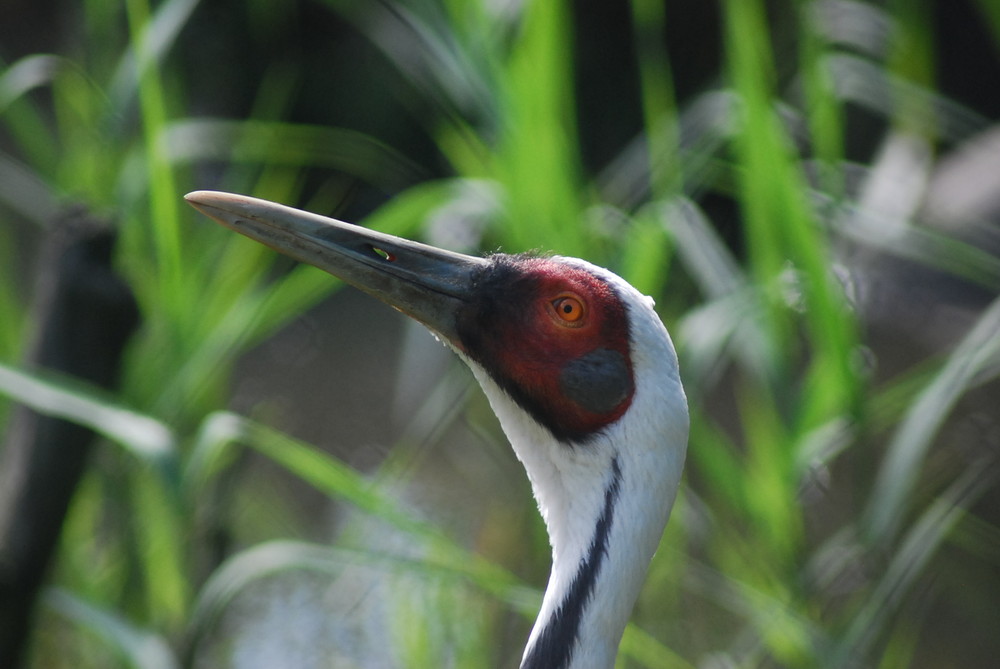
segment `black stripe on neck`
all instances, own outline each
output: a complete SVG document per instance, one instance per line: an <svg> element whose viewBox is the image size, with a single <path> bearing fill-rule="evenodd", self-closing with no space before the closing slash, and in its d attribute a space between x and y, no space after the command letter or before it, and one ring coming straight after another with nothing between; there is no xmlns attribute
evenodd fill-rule
<svg viewBox="0 0 1000 669"><path fill-rule="evenodd" d="M604 507L596 526L587 554L581 561L575 577L563 600L548 621L519 669L565 669L569 666L578 641L579 627L586 607L590 600L601 568L608 551L608 543L612 525L615 506L619 497L622 477L617 455L611 461L612 477L605 491Z"/></svg>

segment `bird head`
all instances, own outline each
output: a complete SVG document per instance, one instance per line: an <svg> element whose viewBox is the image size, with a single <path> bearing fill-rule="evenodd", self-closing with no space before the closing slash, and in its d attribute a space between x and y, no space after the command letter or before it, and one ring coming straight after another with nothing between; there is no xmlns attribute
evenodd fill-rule
<svg viewBox="0 0 1000 669"><path fill-rule="evenodd" d="M491 379L558 440L568 444L584 442L620 418L630 406L635 387L631 357L628 298L599 268L571 258L497 254L482 258L451 252L258 199L224 193L201 191L186 196L191 205L228 227L299 260L328 271L424 324L464 357L487 372Z"/></svg>
<svg viewBox="0 0 1000 669"><path fill-rule="evenodd" d="M457 340L452 344L488 372L492 379L558 440L568 444L587 441L589 437L620 418L630 404L634 388L626 307L612 286L587 269L568 259L496 254L475 276L468 301L457 309L455 317Z"/></svg>
<svg viewBox="0 0 1000 669"><path fill-rule="evenodd" d="M218 222L298 260L319 267L418 320L451 346L470 365L528 475L553 547L553 567L542 608L526 650L524 667L604 666L613 663L614 653L671 509L686 451L688 415L673 345L650 300L614 273L573 257L496 254L483 258L452 252L254 198L202 190L186 196L189 203Z"/></svg>

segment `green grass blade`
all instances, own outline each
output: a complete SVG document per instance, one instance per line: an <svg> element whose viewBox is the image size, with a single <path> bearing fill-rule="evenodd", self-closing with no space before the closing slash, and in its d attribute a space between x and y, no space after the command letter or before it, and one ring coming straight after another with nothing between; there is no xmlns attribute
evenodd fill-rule
<svg viewBox="0 0 1000 669"><path fill-rule="evenodd" d="M165 91L156 62L154 35L147 29L152 24L147 0L128 0L126 4L131 42L136 56L139 98L149 193L149 220L133 222L139 226L151 226L160 284L159 298L167 314L173 315L174 322L181 322L183 313L191 302L189 293L184 284L184 275L181 258L180 217L177 185L164 141L168 117Z"/></svg>
<svg viewBox="0 0 1000 669"><path fill-rule="evenodd" d="M785 279L791 266L797 273L814 360L803 396L800 425L805 431L817 427L837 413L848 410L855 401L858 382L850 360L856 339L855 326L830 272L829 252L822 232L805 198L806 183L789 137L784 132L774 104L774 67L762 3L752 0L731 0L726 3L726 39L730 78L741 100L744 124L735 141L742 170L740 178L741 198L753 277L765 290L765 309L769 348L766 360L777 376L772 379L784 385L788 356L781 352L794 346L792 316L788 308Z"/></svg>
<svg viewBox="0 0 1000 669"><path fill-rule="evenodd" d="M912 492L921 474L926 456L941 426L963 394L980 381L980 376L985 370L994 369L1000 362L1000 298L986 310L948 358L943 368L911 405L889 444L885 458L880 468L873 495L866 514L865 532L875 542L891 542L909 510Z"/></svg>
<svg viewBox="0 0 1000 669"><path fill-rule="evenodd" d="M824 59L830 47L821 31L824 27L818 24L821 10L813 3L800 0L798 5L800 45L799 49L801 84L804 100L805 114L823 193L827 197L840 201L845 195L842 171L839 167L844 159L845 123L842 105L836 94L835 84Z"/></svg>
<svg viewBox="0 0 1000 669"><path fill-rule="evenodd" d="M997 481L997 467L994 463L977 463L970 467L947 488L920 516L908 530L878 580L873 591L854 614L847 630L840 642L835 666L853 656L863 657L867 649L877 641L879 633L885 630L942 543L972 504Z"/></svg>
<svg viewBox="0 0 1000 669"><path fill-rule="evenodd" d="M170 462L175 454L175 439L169 427L152 418L116 405L104 391L75 380L69 380L38 372L31 374L0 363L0 392L40 413L68 420L87 427L121 445L141 460L153 464Z"/></svg>
<svg viewBox="0 0 1000 669"><path fill-rule="evenodd" d="M642 100L645 129L644 137L649 158L649 173L650 189L653 199L661 199L673 196L680 192L683 184L683 162L680 152L677 105L674 97L671 65L663 38L667 18L663 3L652 0L631 0L631 7L633 24L637 39L638 62L642 91Z"/></svg>
<svg viewBox="0 0 1000 669"><path fill-rule="evenodd" d="M691 663L655 638L650 634L633 624L629 624L626 628L621 641L620 654L622 658L629 658L642 666L659 669L694 669L696 665Z"/></svg>
<svg viewBox="0 0 1000 669"><path fill-rule="evenodd" d="M644 295L662 295L673 254L673 241L665 224L661 207L654 205L642 209L633 217L621 238L620 247L621 258L617 268L618 273Z"/></svg>
<svg viewBox="0 0 1000 669"><path fill-rule="evenodd" d="M138 627L124 618L117 612L87 601L63 589L51 588L44 593L44 605L78 626L95 634L122 656L130 666L136 669L180 669L181 665L166 640L155 632Z"/></svg>
<svg viewBox="0 0 1000 669"><path fill-rule="evenodd" d="M576 152L575 131L576 125L572 107L571 39L567 3L563 0L527 3L521 18L521 26L503 71L502 129L495 151L496 160L494 174L503 186L507 214L501 238L515 250L540 249L544 251L558 249L560 253L573 256L588 256L581 220L584 207L580 197L580 160Z"/></svg>
<svg viewBox="0 0 1000 669"><path fill-rule="evenodd" d="M142 95L143 68L154 67L162 69L167 56L201 0L167 0L158 4L151 14L148 6L127 5L133 28L131 45L124 53L110 79L107 96L119 110L129 107L136 95ZM91 24L108 23L114 27L114 17L92 18ZM106 5L101 2L94 2L95 5ZM100 10L95 10L93 14L101 14Z"/></svg>
<svg viewBox="0 0 1000 669"><path fill-rule="evenodd" d="M8 66L0 74L0 118L9 130L11 138L23 151L25 159L41 173L50 174L54 169L60 153L56 142L42 112L27 95L35 89L51 85L61 70L70 66L67 62L56 56L44 54L27 56Z"/></svg>
<svg viewBox="0 0 1000 669"><path fill-rule="evenodd" d="M144 581L145 618L160 629L176 635L186 622L191 600L193 584L188 573L188 552L182 539L186 530L185 513L178 490L178 484L175 467L167 478L147 468L132 472L131 483L133 489L131 511L135 534L135 545L138 567Z"/></svg>

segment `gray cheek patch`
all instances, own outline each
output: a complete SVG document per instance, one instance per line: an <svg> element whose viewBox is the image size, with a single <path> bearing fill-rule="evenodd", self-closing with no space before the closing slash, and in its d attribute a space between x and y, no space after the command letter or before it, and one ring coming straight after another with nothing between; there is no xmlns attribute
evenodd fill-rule
<svg viewBox="0 0 1000 669"><path fill-rule="evenodd" d="M559 381L561 390L567 397L587 411L595 413L607 413L614 409L632 393L633 381L626 360L621 353L608 349L598 349L571 361L561 369Z"/></svg>

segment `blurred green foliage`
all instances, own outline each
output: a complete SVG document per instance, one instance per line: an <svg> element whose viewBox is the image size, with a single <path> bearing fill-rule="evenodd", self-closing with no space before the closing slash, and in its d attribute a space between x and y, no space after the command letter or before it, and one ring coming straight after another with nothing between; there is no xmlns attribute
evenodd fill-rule
<svg viewBox="0 0 1000 669"><path fill-rule="evenodd" d="M361 473L319 448L228 410L236 360L331 294L338 284L313 268L289 266L269 251L201 221L181 203L183 192L206 187L242 192L324 212L355 211L363 224L403 236L433 238L445 223L468 248L553 251L607 265L653 296L679 347L693 418L687 483L622 646L620 666L936 666L959 645L936 631L943 611L965 610L963 638L983 641L954 666L973 666L997 650L999 588L1000 514L983 501L997 481L997 447L952 445L940 437L962 400L995 386L1000 363L1000 302L984 299L956 343L888 373L870 364L894 343L874 340L846 277L856 256L890 253L994 296L1000 286L1000 261L988 250L920 221L921 190L893 187L926 177L935 159L987 132L990 121L938 92L932 3L727 0L718 3L718 72L694 94L678 95L674 82L691 63L671 57L663 41L679 3L632 0L628 14L642 128L596 169L581 142L578 64L588 47L574 42L584 9L563 1L510 3L417 0L377 3L324 0L293 5L131 1L82 3L77 29L63 49L0 63L0 208L42 233L64 202L79 202L114 221L121 235L116 263L139 299L144 325L129 350L121 390L114 397L19 367L32 328L13 226L0 226L0 390L13 400L93 427L106 443L71 508L34 643L32 666L197 666L235 598L269 576L303 571L334 575L362 567L398 584L386 652L397 666L512 666L539 595L510 571L526 563L487 558L414 513L395 491L416 456L404 437L376 471ZM244 465L249 452L406 540L407 550L370 545L352 522L332 538L235 518L234 497L285 510L280 486L264 489ZM348 45L329 66L333 94L317 94L313 58L293 50L270 64L238 105L227 81L206 79L233 70L282 28L322 15ZM399 146L347 122L335 99L369 94L373 109L389 96L419 139ZM543 566L548 549L536 526L528 538L483 520L478 535L523 539ZM860 110L875 122L872 149L860 157L849 121ZM1000 16L990 0L976 2L994 57L1000 49ZM309 94L330 107L329 119L289 117ZM449 425L482 410L469 393L437 421ZM890 162L899 146L929 161ZM366 40L365 61L350 61L350 46ZM502 440L491 423L484 423L482 440ZM211 657L236 658L215 640ZM386 79L361 82L373 67Z"/></svg>

